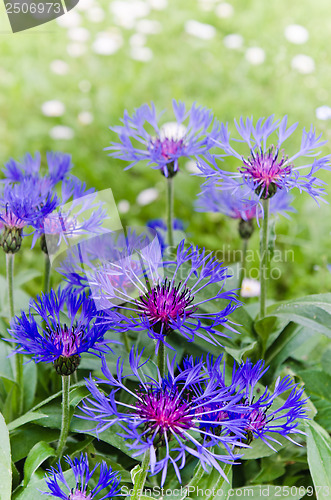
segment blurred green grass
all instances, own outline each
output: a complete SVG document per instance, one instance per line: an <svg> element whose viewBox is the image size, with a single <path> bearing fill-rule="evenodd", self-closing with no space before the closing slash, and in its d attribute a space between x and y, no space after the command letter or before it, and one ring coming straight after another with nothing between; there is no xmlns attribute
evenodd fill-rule
<svg viewBox="0 0 331 500"><path fill-rule="evenodd" d="M81 17L81 25L90 31L90 39L85 43L86 53L79 57L71 57L67 51L69 40L67 30L54 21L25 32L11 34L3 3L0 8L0 156L2 164L11 157L18 159L26 152L60 150L71 153L75 167L73 173L99 190L111 187L117 202L124 199L130 202L130 211L122 216L123 225L142 225L165 210L165 182L160 173L140 164L124 173L124 162L110 159L103 149L114 137L108 129L109 125L117 124L125 109L131 112L143 103L153 101L158 109L171 108L171 98L184 100L190 106L194 101L212 109L219 120L233 122L233 118L247 115L256 118L274 113L278 119L287 113L290 123L299 122L297 133L287 143L290 153L299 147L301 136L300 129L313 123L326 139L331 139L330 122L316 119L315 111L318 106L330 104L331 60L329 50L331 39L331 22L329 0L293 2L282 0L233 0L234 16L222 19L216 16L215 10L202 11L197 0L169 0L166 10L152 10L147 18L161 22L162 33L147 36L147 46L153 50L153 58L145 63L130 58L130 38L136 31L122 28L123 44L117 53L105 56L94 53L91 45L99 32L105 32L117 26L109 9L110 1L93 2L104 9L105 19L99 23L92 23L85 12L77 10ZM331 275L325 266L330 259L330 205L318 206L306 195L293 191L295 199L293 204L297 211L289 222L282 218L277 225L277 249L294 249L294 261L277 263L281 270L281 278L272 282L273 292L269 295L281 299L331 290ZM190 240L211 250L237 248L240 244L237 234L236 223L223 217L193 212L193 206L201 180L190 175L183 162L180 174L176 177L175 198L175 213L187 223L186 231ZM210 40L202 40L186 33L184 29L185 22L191 19L210 24L216 28L216 36ZM308 29L311 38L303 45L290 44L285 38L284 30L289 24L301 24ZM298 54L306 54L315 60L315 71L310 74L301 74L291 68L291 59ZM45 117L40 109L44 102L53 99L61 100L67 109L62 117ZM157 201L141 207L135 199L141 191L155 185L160 193ZM48 133L56 124L72 127L75 135L71 140L53 140ZM245 59L245 49L260 46L265 52L265 63L253 66ZM223 38L232 33L241 34L244 40L242 49L232 50L225 47ZM38 261L38 250L18 255L18 265L33 267ZM56 59L64 60L70 66L66 75L53 74L49 64ZM95 120L84 127L77 118L80 111L90 111ZM257 251L259 242L257 230L252 239L252 248ZM90 82L90 91L82 92L82 81ZM330 184L331 173L323 173L322 178ZM325 154L330 153L330 144L323 149ZM232 258L226 254L226 264ZM169 112L164 120L172 118ZM1 261L4 271L4 257Z"/></svg>

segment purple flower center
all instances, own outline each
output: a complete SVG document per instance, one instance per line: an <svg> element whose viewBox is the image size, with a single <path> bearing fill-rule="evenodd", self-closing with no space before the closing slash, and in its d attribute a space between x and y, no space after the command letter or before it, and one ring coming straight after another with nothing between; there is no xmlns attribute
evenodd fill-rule
<svg viewBox="0 0 331 500"><path fill-rule="evenodd" d="M146 315L150 322L153 330L157 333L161 333L166 336L173 330L172 321L176 321L177 318L190 317L198 308L194 307L189 308L194 299L190 291L186 287L182 287L180 282L175 288L167 278L163 284L159 284L151 290L145 295L139 298L136 303L141 312Z"/></svg>
<svg viewBox="0 0 331 500"><path fill-rule="evenodd" d="M264 199L268 197L269 189L270 185L274 185L276 187L282 187L287 176L291 175L292 165L284 165L288 159L283 153L281 158L278 157L279 153L279 150L274 151L273 145L267 152L251 150L251 156L247 160L243 159L243 166L238 169L248 180L253 180L260 192L262 191Z"/></svg>
<svg viewBox="0 0 331 500"><path fill-rule="evenodd" d="M65 323L64 325L58 325L55 332L48 329L51 339L54 343L55 347L61 351L61 356L69 358L77 353L82 341L84 335L84 331L78 330L74 325L70 330Z"/></svg>
<svg viewBox="0 0 331 500"><path fill-rule="evenodd" d="M265 411L264 411L260 409L255 409L248 415L245 416L248 417L249 421L248 427L245 429L248 431L258 431L262 429L263 429L267 419Z"/></svg>
<svg viewBox="0 0 331 500"><path fill-rule="evenodd" d="M137 412L139 417L145 421L145 427L152 436L155 432L159 435L161 440L165 433L170 440L172 433L182 435L182 431L191 428L193 424L192 420L193 416L189 414L189 405L179 397L177 393L153 392L151 389L150 392L138 393Z"/></svg>
<svg viewBox="0 0 331 500"><path fill-rule="evenodd" d="M87 494L83 492L78 489L77 488L75 492L72 490L68 497L68 500L91 500L91 494Z"/></svg>
<svg viewBox="0 0 331 500"><path fill-rule="evenodd" d="M2 221L5 226L9 228L14 228L21 229L27 225L27 223L26 222L15 215L7 208L6 209L6 213L1 214Z"/></svg>
<svg viewBox="0 0 331 500"><path fill-rule="evenodd" d="M163 137L162 139L158 138L151 141L151 149L154 150L160 151L162 157L166 160L173 160L176 155L182 155L185 146L183 139L179 139Z"/></svg>

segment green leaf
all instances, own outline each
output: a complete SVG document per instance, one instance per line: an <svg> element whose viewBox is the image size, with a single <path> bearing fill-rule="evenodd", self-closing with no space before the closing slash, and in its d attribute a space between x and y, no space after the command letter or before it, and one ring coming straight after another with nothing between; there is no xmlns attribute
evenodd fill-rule
<svg viewBox="0 0 331 500"><path fill-rule="evenodd" d="M124 439L117 434L119 432L124 432L121 428L115 424L101 433L97 436L99 440L103 441L118 449L128 456L132 456L135 450L130 451ZM93 422L77 418L74 418L71 423L70 428L72 432L76 432L83 433L96 437L96 432L90 429L93 427ZM136 456L135 460L139 461L143 458L137 457Z"/></svg>
<svg viewBox="0 0 331 500"><path fill-rule="evenodd" d="M329 431L331 431L331 375L319 370L307 370L298 372L298 374L302 379L305 385L305 390L318 412L315 419L320 425Z"/></svg>
<svg viewBox="0 0 331 500"><path fill-rule="evenodd" d="M30 480L33 474L44 461L48 458L56 455L55 450L47 442L41 441L33 447L28 455L24 464L24 486L26 487Z"/></svg>
<svg viewBox="0 0 331 500"><path fill-rule="evenodd" d="M32 422L42 418L47 418L47 415L43 413L37 412L28 412L20 417L13 421L8 424L8 431L12 431L20 427L29 422Z"/></svg>
<svg viewBox="0 0 331 500"><path fill-rule="evenodd" d="M48 491L44 478L36 480L32 479L26 488L20 490L13 500L45 500L46 496L42 492ZM64 472L64 477L68 484L70 488L75 486L74 475L70 469Z"/></svg>
<svg viewBox="0 0 331 500"><path fill-rule="evenodd" d="M294 351L303 344L303 343L312 336L311 329L303 327L292 322L286 326L277 339L268 349L265 356L266 364L270 367L267 376L268 378L270 370L270 377L284 361L293 354Z"/></svg>
<svg viewBox="0 0 331 500"><path fill-rule="evenodd" d="M325 430L314 421L307 422L307 451L309 468L311 473L315 489L317 500L324 500L330 498L331 486L331 478L330 474L331 466L331 438Z"/></svg>
<svg viewBox="0 0 331 500"><path fill-rule="evenodd" d="M249 358L249 353L254 350L257 344L257 340L245 346L241 346L237 348L232 347L224 346L225 351L233 357L237 363L241 363L243 359L244 355L246 359L247 355Z"/></svg>
<svg viewBox="0 0 331 500"><path fill-rule="evenodd" d="M252 480L252 484L256 484L267 483L272 481L282 476L285 472L285 465L281 458L279 454L274 454L273 456L264 458L261 461L261 469L257 476Z"/></svg>
<svg viewBox="0 0 331 500"><path fill-rule="evenodd" d="M10 436L12 453L12 458L15 463L27 456L33 446L40 441L44 441L49 443L58 439L59 434L58 430L54 430L46 428L41 427L31 423L30 423L16 429Z"/></svg>
<svg viewBox="0 0 331 500"><path fill-rule="evenodd" d="M231 496L229 496L229 500L232 499L236 500L245 498L260 499L266 498L269 500L280 500L281 498L285 498L291 500L300 500L306 494L304 488L294 487L285 486L263 485L257 486L249 486L242 488L235 489L231 492Z"/></svg>
<svg viewBox="0 0 331 500"><path fill-rule="evenodd" d="M33 404L37 385L37 368L35 362L31 362L23 365L23 372L24 376L23 380L24 390L24 406L25 412L29 410Z"/></svg>
<svg viewBox="0 0 331 500"><path fill-rule="evenodd" d="M242 459L243 460L257 459L258 458L267 457L276 453L271 448L260 439L255 439L250 445L251 448L244 449L239 452L243 454ZM283 445L290 443L286 438L279 434L273 433L275 435L271 436L281 443L279 444L273 442L271 443L273 447L277 452ZM276 405L272 407L274 409Z"/></svg>
<svg viewBox="0 0 331 500"><path fill-rule="evenodd" d="M15 274L14 281L15 279L15 287L20 287L24 284L36 278L41 276L41 272L37 270L33 269L24 269L26 270L22 270Z"/></svg>
<svg viewBox="0 0 331 500"><path fill-rule="evenodd" d="M290 301L275 303L267 308L267 317L277 317L288 321L288 322L292 321L296 323L321 333L331 338L331 293L312 295Z"/></svg>
<svg viewBox="0 0 331 500"><path fill-rule="evenodd" d="M1 500L10 500L11 498L12 481L11 458L11 454L9 436L9 432L3 417L0 413L0 489L0 496Z"/></svg>

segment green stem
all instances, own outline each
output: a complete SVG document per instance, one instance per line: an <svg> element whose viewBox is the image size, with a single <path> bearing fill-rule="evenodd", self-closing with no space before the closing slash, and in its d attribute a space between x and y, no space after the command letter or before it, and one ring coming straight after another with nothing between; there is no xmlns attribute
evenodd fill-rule
<svg viewBox="0 0 331 500"><path fill-rule="evenodd" d="M220 490L225 480L225 478L220 474L217 480L214 484L212 488L212 493L204 500L212 500L215 498L217 498L217 491ZM227 478L228 476L232 466L231 464L226 464L224 469L224 473Z"/></svg>
<svg viewBox="0 0 331 500"><path fill-rule="evenodd" d="M134 487L133 492L131 496L131 500L140 500L143 494L143 490L147 476L150 460L150 452L146 450L142 463L140 472L136 475Z"/></svg>
<svg viewBox="0 0 331 500"><path fill-rule="evenodd" d="M161 342L159 346L158 353L158 366L160 373L161 377L164 377L166 364L165 353L165 347L163 343Z"/></svg>
<svg viewBox="0 0 331 500"><path fill-rule="evenodd" d="M7 280L8 288L9 302L10 318L12 319L14 316L14 305L13 290L13 286L14 264L14 255L10 253L6 253L6 262Z"/></svg>
<svg viewBox="0 0 331 500"><path fill-rule="evenodd" d="M17 411L20 416L23 412L23 399L24 395L23 386L23 355L18 353L15 356L15 365L17 388ZM10 319L14 318L14 303L13 286L14 264L14 254L6 253L6 266L8 289L9 303Z"/></svg>
<svg viewBox="0 0 331 500"><path fill-rule="evenodd" d="M247 240L246 238L242 240L243 244L242 249L242 254L241 267L240 271L238 289L239 287L239 294L241 294L241 290L243 281L245 277L246 269L246 259L248 243L248 238Z"/></svg>
<svg viewBox="0 0 331 500"><path fill-rule="evenodd" d="M130 343L129 338L126 332L124 332L123 335L124 345L126 349L127 353L130 353L131 348L130 347Z"/></svg>
<svg viewBox="0 0 331 500"><path fill-rule="evenodd" d="M45 254L45 261L44 276L44 280L43 289L45 294L48 294L50 290L50 283L51 267L50 260L48 254Z"/></svg>
<svg viewBox="0 0 331 500"><path fill-rule="evenodd" d="M170 247L173 247L174 243L173 236L173 210L174 200L173 179L168 177L167 182L167 225L168 243Z"/></svg>
<svg viewBox="0 0 331 500"><path fill-rule="evenodd" d="M263 224L262 222L260 249L260 282L261 286L260 297L260 320L266 316L266 304L267 292L268 270L268 234L269 212L269 199L265 199L267 200L262 200L264 213Z"/></svg>
<svg viewBox="0 0 331 500"><path fill-rule="evenodd" d="M69 399L70 381L70 376L62 375L62 421L60 437L58 442L57 451L57 458L61 458L67 439L69 433L70 417Z"/></svg>

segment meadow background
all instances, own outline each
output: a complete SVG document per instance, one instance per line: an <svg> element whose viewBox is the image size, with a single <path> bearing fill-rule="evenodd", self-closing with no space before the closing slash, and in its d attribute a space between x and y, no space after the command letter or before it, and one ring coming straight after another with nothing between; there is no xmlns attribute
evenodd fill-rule
<svg viewBox="0 0 331 500"><path fill-rule="evenodd" d="M290 123L299 122L298 132L287 142L290 153L296 149L301 139L300 129L314 125L327 139L331 138L330 52L331 38L330 4L327 0L292 2L284 0L233 0L225 3L215 0L116 0L110 1L80 0L79 4L68 14L37 28L16 34L11 33L3 3L0 7L0 138L0 156L2 164L11 157L18 159L26 152L57 150L71 153L75 167L73 173L98 190L110 187L113 191L124 225L143 225L150 219L164 212L165 182L158 172L141 164L124 173L124 162L109 158L104 149L114 137L107 127L117 124L125 109L130 113L143 103L153 101L158 110L169 109L169 114L164 115L165 121L171 119L171 98L183 100L190 106L194 101L213 110L219 121L229 121L234 131L233 119L242 115L256 118L274 113L278 119L287 113ZM279 300L329 291L331 287L331 276L327 269L330 251L331 207L327 205L317 206L311 198L294 190L295 198L293 205L297 211L289 221L281 217L277 225L276 249L294 249L294 261L280 263L281 277L273 282L273 296ZM194 213L193 205L202 180L193 176L194 164L182 162L180 175L175 178L175 212L184 222L189 239L211 250L236 248L240 245L236 223L221 215ZM38 254L33 252L23 257L31 267ZM251 243L253 249L258 250L258 234L256 230ZM224 254L225 263L229 263L236 258L230 251ZM322 173L323 179L330 184L331 174ZM150 188L155 190L146 194L141 192ZM1 255L1 264L3 268L5 256ZM256 261L250 267L259 267Z"/></svg>

